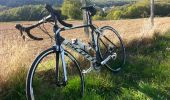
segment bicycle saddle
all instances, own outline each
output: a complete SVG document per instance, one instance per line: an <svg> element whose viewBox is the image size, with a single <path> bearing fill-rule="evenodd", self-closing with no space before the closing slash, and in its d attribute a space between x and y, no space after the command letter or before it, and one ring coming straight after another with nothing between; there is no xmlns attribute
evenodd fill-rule
<svg viewBox="0 0 170 100"><path fill-rule="evenodd" d="M90 12L91 16L94 16L96 14L96 10L94 6L90 5L92 6L87 6L79 8L82 10L85 10L89 12Z"/></svg>

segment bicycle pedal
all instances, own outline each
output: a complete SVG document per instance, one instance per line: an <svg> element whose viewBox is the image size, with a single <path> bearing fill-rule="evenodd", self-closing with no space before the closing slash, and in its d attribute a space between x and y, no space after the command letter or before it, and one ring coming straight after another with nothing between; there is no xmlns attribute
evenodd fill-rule
<svg viewBox="0 0 170 100"><path fill-rule="evenodd" d="M111 59L115 60L117 58L117 54L115 52L113 55L109 55L106 59L101 62L101 65L104 65Z"/></svg>

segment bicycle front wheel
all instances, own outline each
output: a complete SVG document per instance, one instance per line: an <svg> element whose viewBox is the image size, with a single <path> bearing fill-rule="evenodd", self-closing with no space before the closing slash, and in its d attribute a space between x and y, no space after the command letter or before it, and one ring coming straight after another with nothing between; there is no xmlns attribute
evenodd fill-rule
<svg viewBox="0 0 170 100"><path fill-rule="evenodd" d="M43 52L36 58L28 72L26 83L26 89L27 99L30 100L59 100L72 99L76 99L82 96L84 92L84 81L83 76L80 69L79 65L77 61L69 52L65 51L65 56L64 58L66 63L67 69L67 74L68 84L65 85L67 86L60 86L56 83L59 81L62 82L63 80L64 75L63 72L61 60L59 55L57 58L56 48L51 48ZM56 64L60 65L59 66L58 71L58 78L56 78ZM55 60L58 58L60 60ZM71 94L75 94L76 95L71 95ZM79 97L78 95L79 93Z"/></svg>
<svg viewBox="0 0 170 100"><path fill-rule="evenodd" d="M105 60L108 56L113 55L117 56L115 57L117 58L111 59L104 65L108 68L108 69L114 72L116 72L120 71L122 67L125 63L125 48L123 44L122 40L120 36L116 30L109 26L105 26L101 28L100 29L101 34L99 35L98 36L98 46L101 60Z"/></svg>

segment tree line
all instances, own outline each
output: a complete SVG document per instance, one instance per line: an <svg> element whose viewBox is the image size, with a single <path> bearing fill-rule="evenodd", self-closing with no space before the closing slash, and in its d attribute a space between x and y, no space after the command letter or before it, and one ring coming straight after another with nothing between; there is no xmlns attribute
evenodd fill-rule
<svg viewBox="0 0 170 100"><path fill-rule="evenodd" d="M104 11L102 10L98 10L96 15L93 18L93 19L98 20L113 20L117 19L136 18L142 18L149 17L150 13L150 8L148 0L145 0L145 1L134 3L136 4L129 4L122 6L117 6L113 7L108 10ZM44 5L25 5L21 7L18 7L6 10L0 12L0 20L1 22L6 21L25 21L38 20L47 15L48 15L48 11L42 12L44 9ZM82 18L82 11L80 10L81 4L82 3L78 0L64 0L64 1L61 7L55 6L56 9L60 9L62 12L62 18L65 19L70 19L81 20ZM170 4L162 3L156 3L155 6L155 16L159 16L161 17L166 16L170 16Z"/></svg>
<svg viewBox="0 0 170 100"><path fill-rule="evenodd" d="M6 21L26 21L33 20L37 20L46 15L48 13L44 13L40 14L44 7L43 5L35 5L37 6L33 5L25 5L25 6L13 8L8 10L3 10L5 11L0 12L0 20L1 22Z"/></svg>
<svg viewBox="0 0 170 100"><path fill-rule="evenodd" d="M150 11L150 4L149 0L143 0L145 1L136 2L138 3L128 5L121 7L116 7L110 10L106 15L107 16L102 16L101 14L102 19L104 17L106 19L113 19L111 20L119 19L134 18L144 18L149 17L151 12ZM170 16L170 4L168 3L156 3L154 6L155 10L154 11L156 17L159 17Z"/></svg>

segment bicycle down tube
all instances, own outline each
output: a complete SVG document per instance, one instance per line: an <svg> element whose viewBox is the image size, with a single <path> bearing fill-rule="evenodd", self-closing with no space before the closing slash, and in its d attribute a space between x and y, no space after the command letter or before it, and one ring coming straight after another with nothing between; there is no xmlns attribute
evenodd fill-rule
<svg viewBox="0 0 170 100"><path fill-rule="evenodd" d="M80 48L81 46L77 44L72 43L71 41L67 40L61 36L59 35L60 36L60 40L58 40L62 43L61 44L66 46L77 52L82 55L87 59L92 62L95 63L97 60L86 52L86 51ZM79 27L77 28L81 28L87 26L92 26L90 25L87 25L83 26L78 26L70 28L66 28L58 29L56 32L56 34L60 34L61 30L62 31L64 30L62 29L67 30L73 29ZM95 41L91 41L94 42L96 45L96 42ZM98 48L96 46L93 48Z"/></svg>

